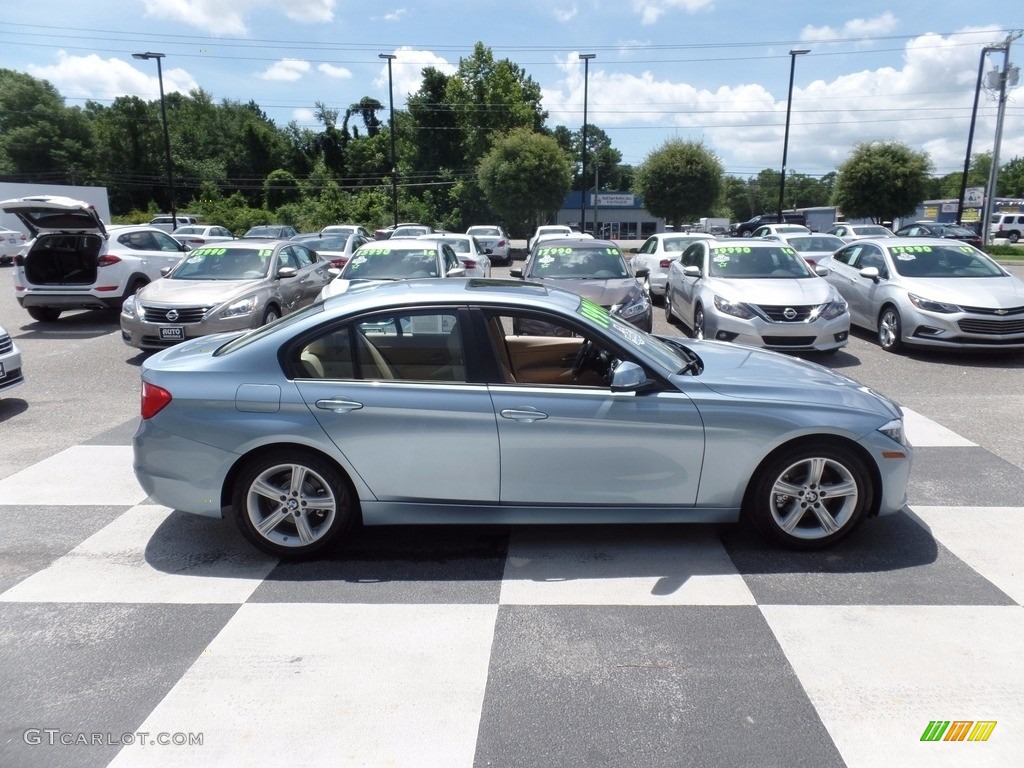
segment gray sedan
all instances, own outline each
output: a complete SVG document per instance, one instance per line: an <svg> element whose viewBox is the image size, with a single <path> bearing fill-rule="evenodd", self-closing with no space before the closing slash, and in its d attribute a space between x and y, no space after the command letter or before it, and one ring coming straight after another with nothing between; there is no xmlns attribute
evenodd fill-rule
<svg viewBox="0 0 1024 768"><path fill-rule="evenodd" d="M135 476L151 499L170 508L213 517L232 515L243 534L260 550L282 557L311 556L332 546L352 524L729 523L745 517L776 543L803 549L826 547L849 535L864 519L903 508L912 456L898 405L864 386L814 363L736 345L653 337L575 293L532 282L465 278L384 282L315 304L263 329L185 343L142 362L141 424L134 437ZM536 337L513 332L525 319L565 330Z"/></svg>
<svg viewBox="0 0 1024 768"><path fill-rule="evenodd" d="M832 352L847 344L851 321L846 302L835 288L831 286L792 248L778 241L751 238L741 241L697 241L686 248L681 259L670 266L665 302L666 320L681 320L696 338L706 338L786 351Z"/></svg>
<svg viewBox="0 0 1024 768"><path fill-rule="evenodd" d="M984 253L968 244L944 238L917 238L911 241L900 238L855 241L819 263L828 271L826 279L840 291L849 304L852 322L877 334L878 342L883 349L896 353L907 344L955 349L1024 349L1024 282L1009 273Z"/></svg>
<svg viewBox="0 0 1024 768"><path fill-rule="evenodd" d="M194 249L163 277L147 285L125 301L120 316L122 337L126 344L141 349L158 349L179 343L185 339L214 333L258 327L313 302L331 278L330 264L308 248L296 242L241 239Z"/></svg>

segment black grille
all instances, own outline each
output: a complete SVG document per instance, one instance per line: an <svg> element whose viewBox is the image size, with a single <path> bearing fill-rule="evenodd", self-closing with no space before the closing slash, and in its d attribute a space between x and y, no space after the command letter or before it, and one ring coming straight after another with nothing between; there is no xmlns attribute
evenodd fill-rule
<svg viewBox="0 0 1024 768"><path fill-rule="evenodd" d="M993 308L962 306L963 310L968 313L989 316L994 316L998 317L1009 316L1024 315L1024 306L1002 309L993 309Z"/></svg>
<svg viewBox="0 0 1024 768"><path fill-rule="evenodd" d="M996 335L1015 335L1024 334L1024 317L1017 317L1012 319L1000 320L976 319L968 318L958 321L958 326L960 330L966 333Z"/></svg>
<svg viewBox="0 0 1024 768"><path fill-rule="evenodd" d="M762 339L766 346L771 347L775 346L782 347L808 347L814 345L815 337L811 336L796 336L792 337L780 336L763 336Z"/></svg>
<svg viewBox="0 0 1024 768"><path fill-rule="evenodd" d="M807 322L816 306L793 306L781 305L777 306L771 305L758 305L758 307L772 322ZM788 308L796 312L796 316L792 318L785 317L785 313Z"/></svg>
<svg viewBox="0 0 1024 768"><path fill-rule="evenodd" d="M144 319L148 322L168 323L197 323L201 321L209 310L209 307L181 307L165 308L159 307L143 306ZM172 311L177 312L177 316L174 320L167 317L168 313Z"/></svg>
<svg viewBox="0 0 1024 768"><path fill-rule="evenodd" d="M0 353L4 353L9 352L13 350L13 343L8 335L4 334L5 335L0 335Z"/></svg>

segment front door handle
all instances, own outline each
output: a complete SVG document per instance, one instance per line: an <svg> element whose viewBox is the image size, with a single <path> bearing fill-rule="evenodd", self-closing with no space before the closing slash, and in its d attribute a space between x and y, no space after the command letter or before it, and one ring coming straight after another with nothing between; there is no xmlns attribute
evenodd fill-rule
<svg viewBox="0 0 1024 768"><path fill-rule="evenodd" d="M315 402L317 408L331 411L337 413L346 413L363 408L363 404L356 401L341 399L322 399Z"/></svg>
<svg viewBox="0 0 1024 768"><path fill-rule="evenodd" d="M521 422L530 423L548 418L547 414L532 408L523 408L519 409L505 409L500 411L500 415L504 418Z"/></svg>

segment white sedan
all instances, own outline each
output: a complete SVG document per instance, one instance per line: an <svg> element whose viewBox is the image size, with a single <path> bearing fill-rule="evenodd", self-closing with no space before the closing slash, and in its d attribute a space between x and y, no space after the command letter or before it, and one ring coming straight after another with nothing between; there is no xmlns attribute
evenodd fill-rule
<svg viewBox="0 0 1024 768"><path fill-rule="evenodd" d="M18 231L0 228L0 264L12 262L14 258L27 244L27 239L24 233Z"/></svg>
<svg viewBox="0 0 1024 768"><path fill-rule="evenodd" d="M209 243L230 241L236 239L233 233L224 227L217 225L190 225L177 228L172 234L174 238L194 249Z"/></svg>
<svg viewBox="0 0 1024 768"><path fill-rule="evenodd" d="M491 277L491 261L487 250L474 236L451 233L432 233L425 235L421 235L418 239L432 240L447 243L455 252L465 269L465 275L469 277Z"/></svg>
<svg viewBox="0 0 1024 768"><path fill-rule="evenodd" d="M678 260L685 248L696 240L716 240L714 235L703 233L688 233L662 232L650 236L641 247L633 250L635 254L631 261L634 272L646 268L649 272L648 277L644 278L643 284L651 299L655 303L665 295L668 271L672 263Z"/></svg>

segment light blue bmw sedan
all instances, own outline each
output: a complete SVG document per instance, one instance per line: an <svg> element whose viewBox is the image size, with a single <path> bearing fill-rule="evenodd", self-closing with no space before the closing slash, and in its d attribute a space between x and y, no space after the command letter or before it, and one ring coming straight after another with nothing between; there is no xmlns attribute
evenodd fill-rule
<svg viewBox="0 0 1024 768"><path fill-rule="evenodd" d="M149 357L142 365L141 422L134 439L134 470L144 490L161 505L201 515L234 517L243 534L258 548L279 557L310 557L334 545L357 519L364 524L727 523L747 520L775 543L802 549L822 548L847 536L866 518L902 509L912 460L899 407L882 395L816 364L748 346L651 336L587 299L555 287L519 280L453 278L397 281L367 286L318 303L259 329L190 340Z"/></svg>

